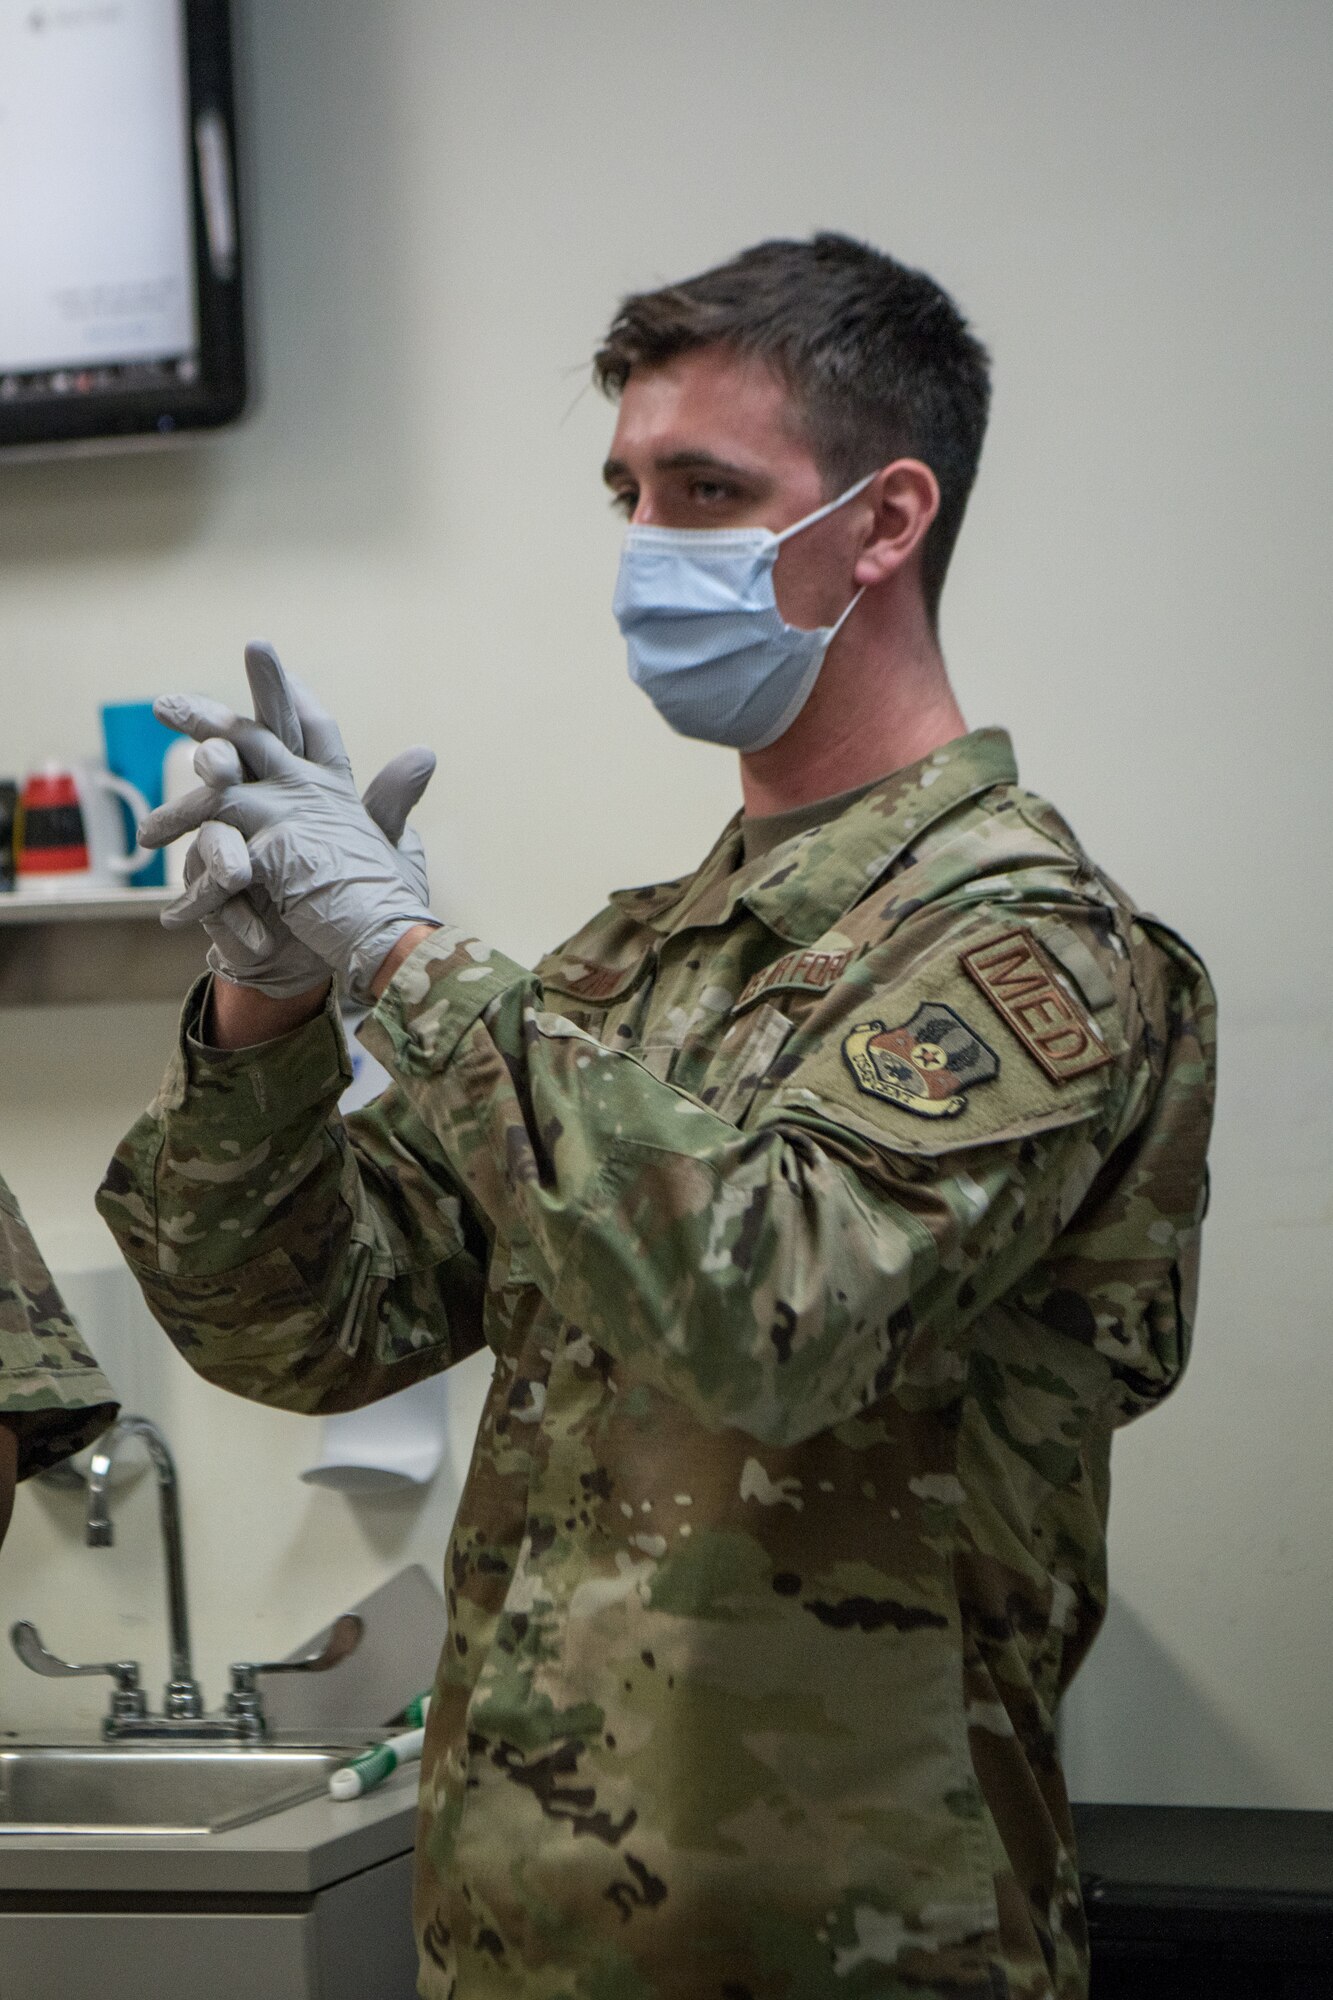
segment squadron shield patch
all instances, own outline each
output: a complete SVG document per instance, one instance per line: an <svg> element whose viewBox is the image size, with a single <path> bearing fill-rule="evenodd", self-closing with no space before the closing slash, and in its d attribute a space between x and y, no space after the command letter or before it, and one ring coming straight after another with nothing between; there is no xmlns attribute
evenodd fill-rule
<svg viewBox="0 0 1333 2000"><path fill-rule="evenodd" d="M966 1108L965 1091L999 1075L999 1057L944 1003L926 1001L904 1024L889 1028L880 1019L857 1024L843 1040L842 1053L859 1089L910 1113L932 1118L956 1116Z"/></svg>

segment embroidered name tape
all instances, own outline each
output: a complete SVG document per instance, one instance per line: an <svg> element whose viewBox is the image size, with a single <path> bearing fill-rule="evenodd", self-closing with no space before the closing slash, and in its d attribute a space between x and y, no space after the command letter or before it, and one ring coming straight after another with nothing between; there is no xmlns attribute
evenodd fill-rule
<svg viewBox="0 0 1333 2000"><path fill-rule="evenodd" d="M1048 958L1028 931L1015 928L960 955L959 963L1007 1026L1054 1083L1060 1084L1108 1064L1112 1059L1092 1019L1057 976Z"/></svg>
<svg viewBox="0 0 1333 2000"><path fill-rule="evenodd" d="M766 992L776 989L822 992L833 986L856 955L855 950L845 949L830 953L807 950L786 954L755 975L744 987L736 1003L737 1010Z"/></svg>

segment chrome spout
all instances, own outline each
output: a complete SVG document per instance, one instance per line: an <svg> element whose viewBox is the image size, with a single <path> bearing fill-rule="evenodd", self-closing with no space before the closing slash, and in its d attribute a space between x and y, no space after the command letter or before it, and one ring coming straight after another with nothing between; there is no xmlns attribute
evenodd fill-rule
<svg viewBox="0 0 1333 2000"><path fill-rule="evenodd" d="M160 1430L146 1417L126 1414L99 1440L91 1460L87 1480L86 1541L91 1546L111 1546L115 1537L107 1502L107 1484L115 1451L128 1438L141 1437L149 1453L158 1482L159 1512L165 1559L170 1658L170 1673L165 1696L165 1714L174 1718L199 1717L203 1712L202 1696L192 1670L177 1474L173 1457Z"/></svg>

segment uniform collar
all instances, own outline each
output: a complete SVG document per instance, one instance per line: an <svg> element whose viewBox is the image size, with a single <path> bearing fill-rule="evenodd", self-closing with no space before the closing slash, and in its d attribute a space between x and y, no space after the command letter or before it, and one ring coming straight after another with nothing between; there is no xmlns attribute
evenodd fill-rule
<svg viewBox="0 0 1333 2000"><path fill-rule="evenodd" d="M661 934L728 923L741 902L779 937L795 945L812 944L871 889L907 848L921 845L932 829L961 803L996 786L1015 784L1017 772L1008 732L989 727L958 738L918 762L886 777L834 820L800 833L749 864L744 864L739 813L730 821L695 875L649 888L617 891L610 900L625 913Z"/></svg>

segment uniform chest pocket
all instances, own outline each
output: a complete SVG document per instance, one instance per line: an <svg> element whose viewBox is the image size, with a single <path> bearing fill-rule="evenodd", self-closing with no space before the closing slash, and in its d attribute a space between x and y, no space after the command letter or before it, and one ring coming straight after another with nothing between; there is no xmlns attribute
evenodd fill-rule
<svg viewBox="0 0 1333 2000"><path fill-rule="evenodd" d="M767 1084L770 1088L781 1079L772 1074L773 1066L794 1029L794 1023L775 1006L767 1003L752 1007L732 1021L722 1037L698 1094L700 1101L726 1121L742 1126Z"/></svg>
<svg viewBox="0 0 1333 2000"><path fill-rule="evenodd" d="M614 954L583 956L568 949L547 955L536 967L548 1007L601 1040L611 1040L607 1027L642 1008L645 987L650 986L654 954L645 942L624 946L618 960Z"/></svg>

